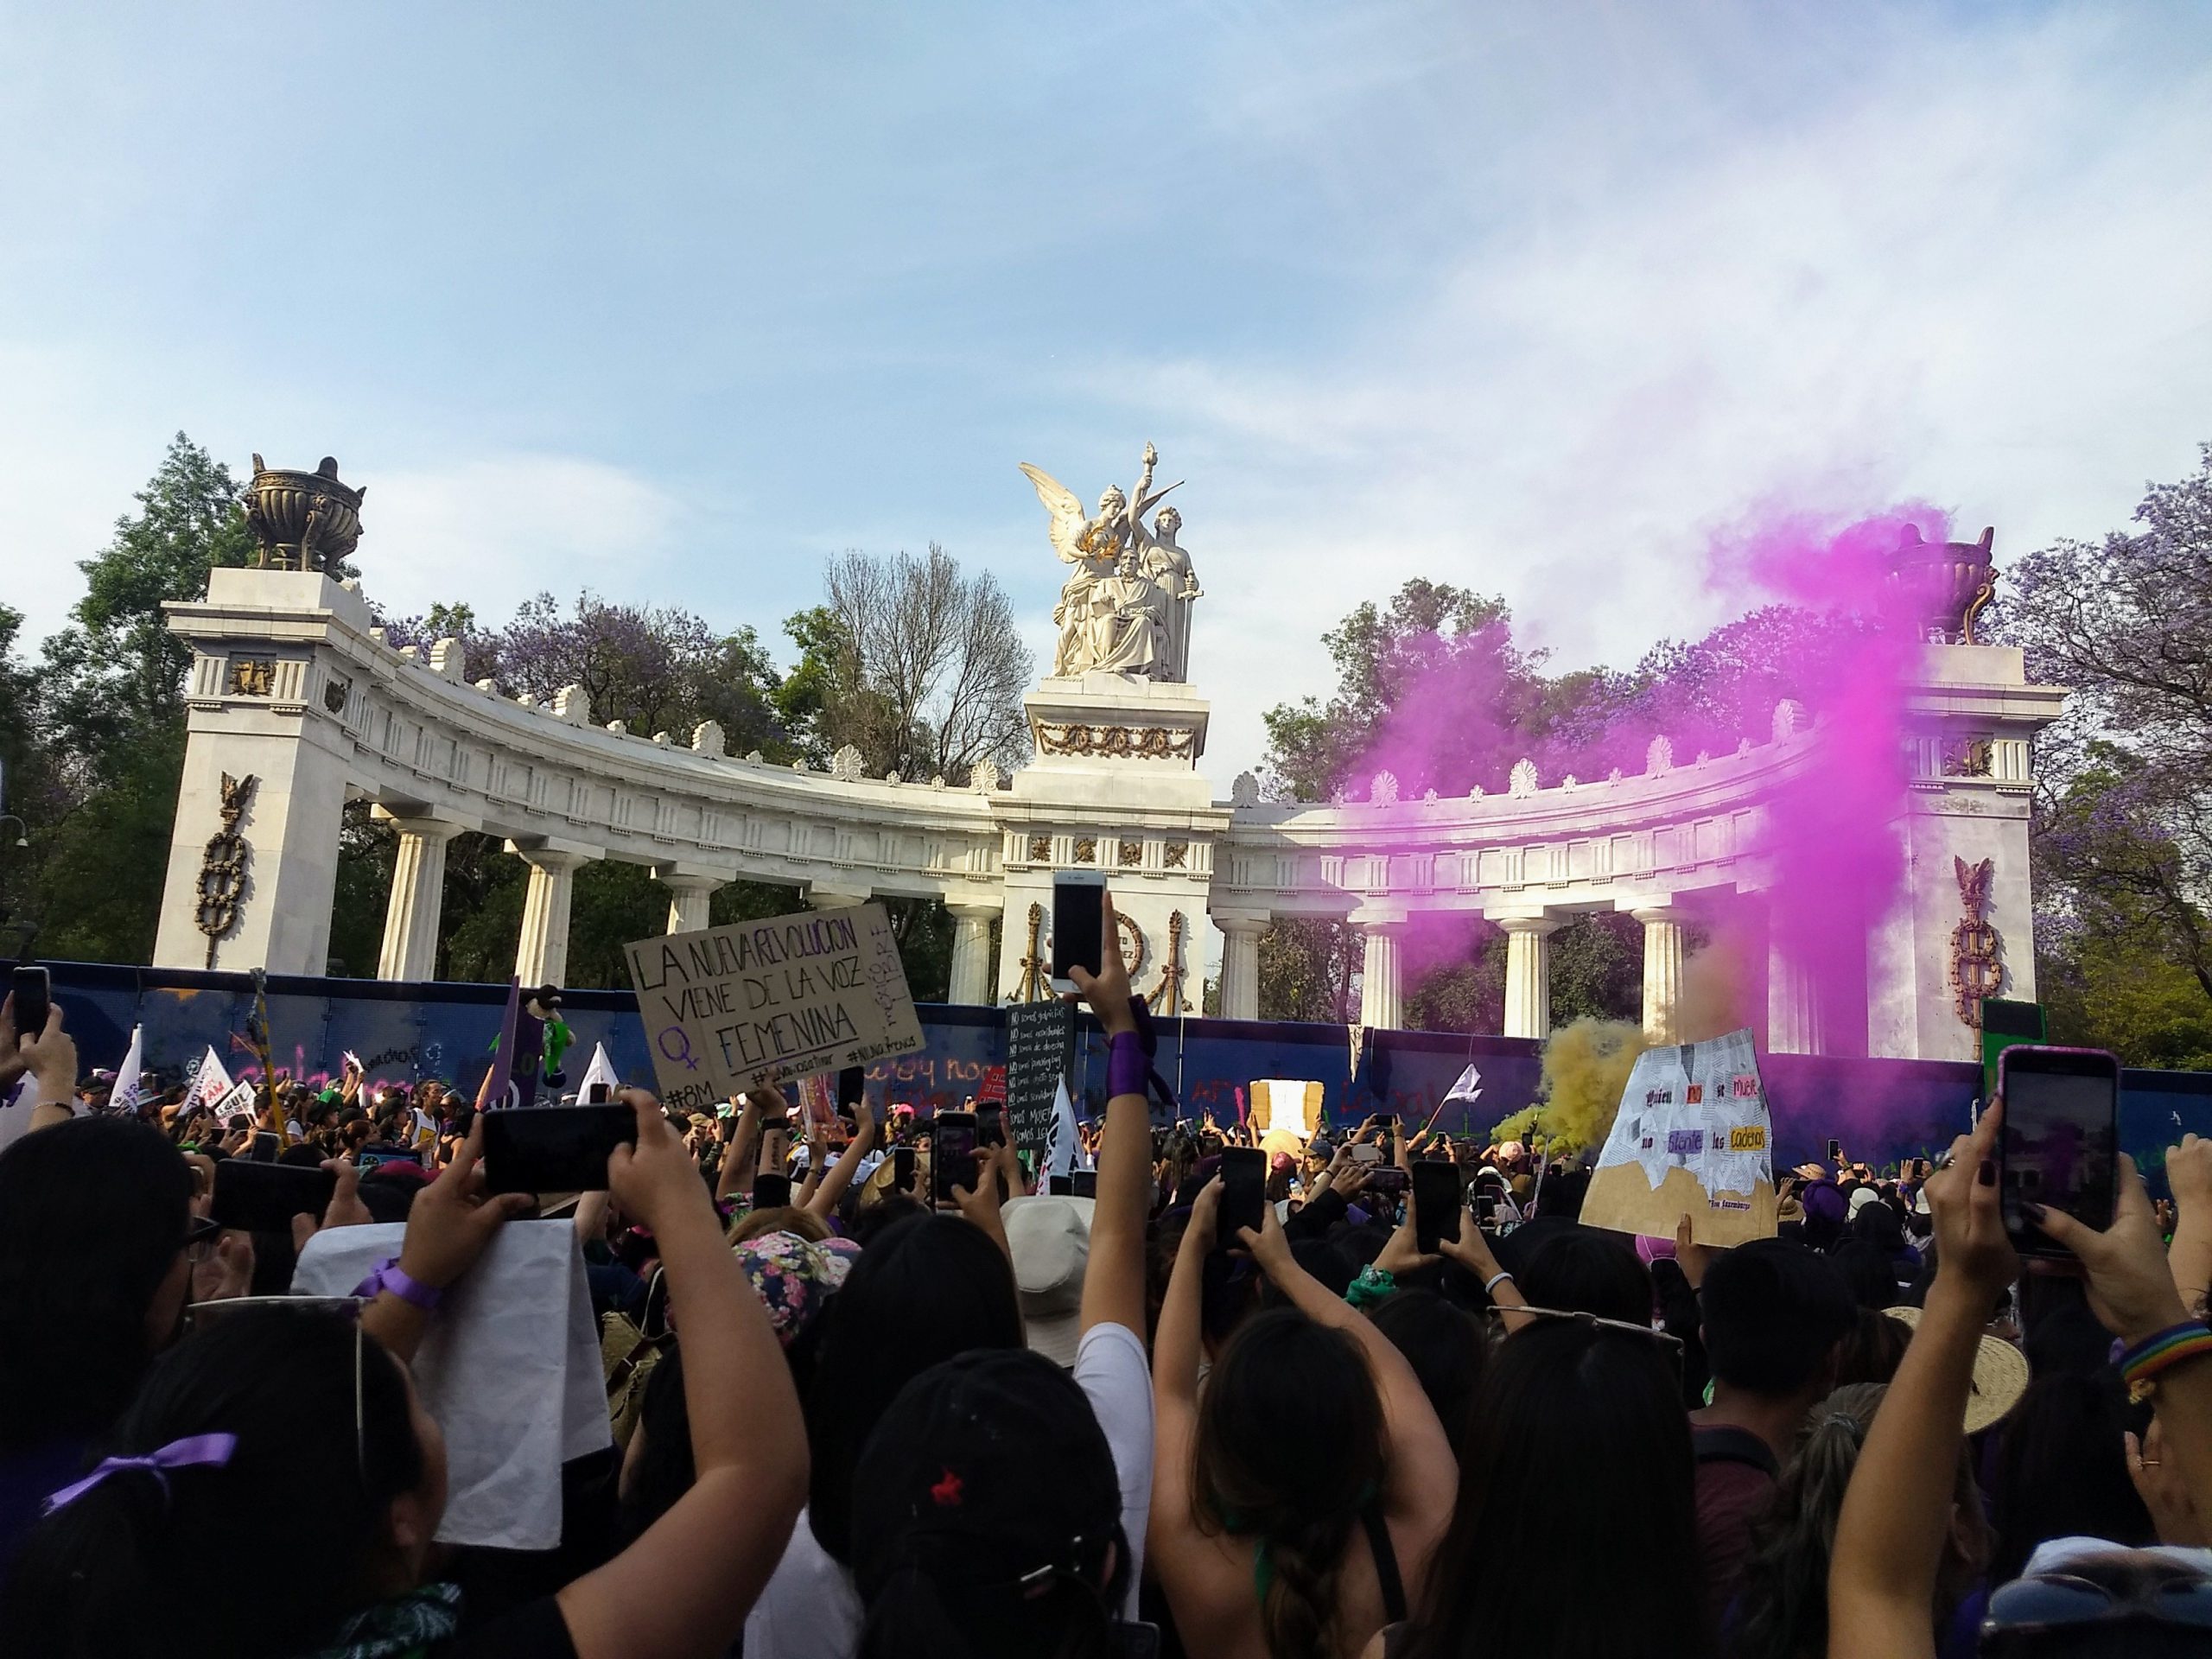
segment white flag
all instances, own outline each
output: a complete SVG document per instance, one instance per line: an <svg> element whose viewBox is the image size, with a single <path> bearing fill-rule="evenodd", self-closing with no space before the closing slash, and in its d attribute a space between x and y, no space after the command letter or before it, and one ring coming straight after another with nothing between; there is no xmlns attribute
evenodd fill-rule
<svg viewBox="0 0 2212 1659"><path fill-rule="evenodd" d="M134 1026L133 1034L125 1056L111 1089L108 1108L110 1114L135 1116L140 1102L143 1069L143 1027Z"/></svg>
<svg viewBox="0 0 2212 1659"><path fill-rule="evenodd" d="M214 1103L213 1111L219 1126L227 1129L240 1122L250 1123L258 1109L257 1091L251 1080L242 1080L234 1084L227 1093Z"/></svg>
<svg viewBox="0 0 2212 1659"><path fill-rule="evenodd" d="M1473 1063L1469 1063L1443 1097L1445 1101L1463 1100L1471 1103L1478 1099L1481 1092L1481 1077L1478 1069Z"/></svg>
<svg viewBox="0 0 2212 1659"><path fill-rule="evenodd" d="M1047 1176L1069 1176L1075 1167L1080 1136L1065 1075L1056 1084L1052 1122L1048 1135L1045 1160Z"/></svg>
<svg viewBox="0 0 2212 1659"><path fill-rule="evenodd" d="M610 1102L620 1084L603 1044L596 1043L590 1062L579 1083L576 1096L578 1103L590 1103L594 1084L604 1084L607 1089Z"/></svg>
<svg viewBox="0 0 2212 1659"><path fill-rule="evenodd" d="M194 1077L192 1091L187 1103L188 1110L211 1106L232 1090L234 1082L212 1045L207 1050Z"/></svg>

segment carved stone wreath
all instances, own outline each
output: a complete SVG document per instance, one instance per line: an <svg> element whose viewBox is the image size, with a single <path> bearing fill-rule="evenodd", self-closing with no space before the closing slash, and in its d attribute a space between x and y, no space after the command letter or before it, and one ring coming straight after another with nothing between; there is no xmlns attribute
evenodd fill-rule
<svg viewBox="0 0 2212 1659"><path fill-rule="evenodd" d="M197 886L196 925L207 938L207 967L214 968L217 946L235 927L245 893L250 846L238 832L238 823L248 808L259 781L252 773L238 779L225 772L221 778L220 830L206 844Z"/></svg>
<svg viewBox="0 0 2212 1659"><path fill-rule="evenodd" d="M1039 748L1047 754L1116 758L1188 759L1193 754L1196 734L1194 728L1058 724L1040 721L1037 727Z"/></svg>

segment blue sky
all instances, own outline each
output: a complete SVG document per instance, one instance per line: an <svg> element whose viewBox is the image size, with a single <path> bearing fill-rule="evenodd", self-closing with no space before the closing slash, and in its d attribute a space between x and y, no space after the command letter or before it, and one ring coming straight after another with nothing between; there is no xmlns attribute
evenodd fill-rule
<svg viewBox="0 0 2212 1659"><path fill-rule="evenodd" d="M2212 421L2212 16L2204 6L1282 5L0 7L0 594L43 633L76 597L76 570L181 427L232 461L307 465L329 452L370 489L360 559L370 593L398 610L460 597L494 617L537 587L680 603L766 633L817 594L823 554L943 544L997 571L1040 647L1059 578L1020 460L1094 497L1156 442L1203 581L1192 677L1216 705L1215 784L1258 759L1265 706L1329 683L1319 635L1356 602L1420 574L1500 592L1561 663L1630 660L1660 635L1699 631L1748 600L1702 581L1709 538L1776 506L1847 513L1918 495L1998 527L1999 555L2121 524L2147 480L2186 473Z"/></svg>

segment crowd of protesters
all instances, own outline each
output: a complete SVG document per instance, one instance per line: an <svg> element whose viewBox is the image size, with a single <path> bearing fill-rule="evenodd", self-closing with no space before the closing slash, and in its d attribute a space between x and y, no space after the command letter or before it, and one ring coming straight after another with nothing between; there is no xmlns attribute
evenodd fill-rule
<svg viewBox="0 0 2212 1659"><path fill-rule="evenodd" d="M1584 1173L1529 1146L1405 1134L1387 1118L1273 1154L1261 1224L1228 1236L1217 1166L1244 1131L1206 1122L1155 1130L1126 972L1078 979L1109 1043L1109 1103L1084 1138L1082 1191L1037 1192L1012 1149L985 1147L974 1179L933 1204L929 1122L856 1108L832 1129L765 1090L694 1119L625 1090L637 1133L584 1195L488 1194L478 1103L435 1085L280 1090L251 1123L222 1125L175 1091L132 1115L104 1110L59 1016L24 1033L0 1010L0 1097L29 1076L32 1126L0 1154L0 1653L81 1656L714 1656L809 1659L1187 1655L1278 1659L2170 1653L2212 1651L2212 1143L2190 1137L2166 1155L2169 1208L2126 1166L2111 1228L2039 1217L2064 1259L2022 1262L1999 1220L1995 1105L1940 1159L1882 1178L1863 1164L1807 1165L1783 1183L1780 1236L1724 1250L1583 1226ZM558 1468L559 1546L535 1553L442 1545L448 1433L417 1392L416 1355L502 1230L527 1217L574 1233L599 1327L613 1447ZM223 1161L261 1154L331 1171L333 1198L285 1231L232 1232L208 1215ZM320 1230L404 1223L399 1248L348 1300L289 1296L296 1262ZM1424 1156L1459 1166L1461 1224L1424 1253L1402 1176Z"/></svg>

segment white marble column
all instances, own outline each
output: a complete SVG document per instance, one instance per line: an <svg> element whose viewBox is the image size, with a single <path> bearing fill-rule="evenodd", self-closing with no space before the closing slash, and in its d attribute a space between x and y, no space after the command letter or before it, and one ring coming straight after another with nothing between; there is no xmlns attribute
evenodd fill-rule
<svg viewBox="0 0 2212 1659"><path fill-rule="evenodd" d="M1770 921L1768 976L1768 1049L1771 1052L1818 1054L1825 1052L1825 1033L1816 983L1802 956L1784 944Z"/></svg>
<svg viewBox="0 0 2212 1659"><path fill-rule="evenodd" d="M654 866L652 878L669 889L671 899L664 932L671 934L703 931L711 925L709 914L712 895L728 882L725 877L679 866Z"/></svg>
<svg viewBox="0 0 2212 1659"><path fill-rule="evenodd" d="M525 987L563 984L566 971L574 873L590 858L582 851L546 848L524 849L509 842L508 848L527 861L530 871L514 972Z"/></svg>
<svg viewBox="0 0 2212 1659"><path fill-rule="evenodd" d="M1669 905L1639 907L1630 912L1643 925L1643 1028L1647 1043L1656 1046L1681 1042L1679 1011L1683 988L1684 961L1683 912Z"/></svg>
<svg viewBox="0 0 2212 1659"><path fill-rule="evenodd" d="M1002 914L1002 906L995 903L948 902L947 908L956 921L948 993L950 1003L979 1006L990 1004L993 961L990 948L990 925Z"/></svg>
<svg viewBox="0 0 2212 1659"><path fill-rule="evenodd" d="M1219 1014L1221 1018L1248 1020L1258 1019L1258 944L1270 923L1268 918L1224 916L1214 919L1225 938L1219 987Z"/></svg>
<svg viewBox="0 0 2212 1659"><path fill-rule="evenodd" d="M374 816L391 823L397 832L397 843L378 974L381 980L421 982L434 977L448 842L466 826L435 818L395 817L378 807Z"/></svg>
<svg viewBox="0 0 2212 1659"><path fill-rule="evenodd" d="M1363 943L1360 1021L1364 1026L1379 1028L1396 1028L1402 1020L1399 938L1403 924L1394 921L1355 922Z"/></svg>
<svg viewBox="0 0 2212 1659"><path fill-rule="evenodd" d="M1548 938L1561 924L1560 919L1540 914L1496 918L1508 938L1503 1034L1509 1037L1546 1038L1550 1031L1548 987Z"/></svg>

